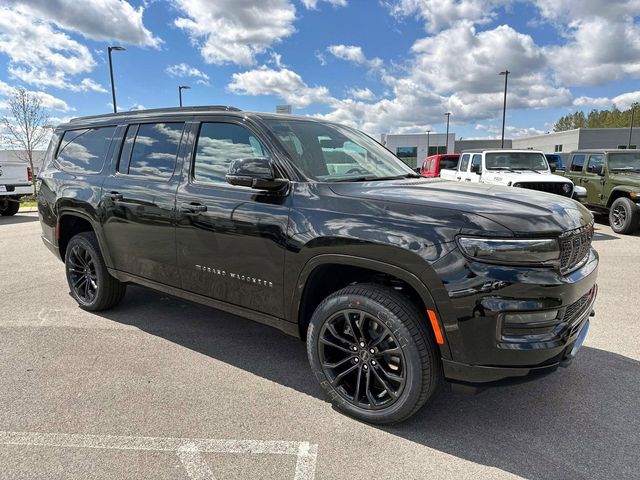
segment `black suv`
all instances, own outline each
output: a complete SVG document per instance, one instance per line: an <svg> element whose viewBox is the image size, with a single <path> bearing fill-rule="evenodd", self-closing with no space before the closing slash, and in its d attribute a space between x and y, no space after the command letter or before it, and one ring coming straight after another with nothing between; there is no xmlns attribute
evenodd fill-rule
<svg viewBox="0 0 640 480"><path fill-rule="evenodd" d="M593 233L592 215L574 200L537 191L427 179L419 176L375 140L349 127L302 117L243 112L231 107L200 107L129 112L77 119L56 128L41 174L38 203L45 244L64 261L71 294L84 310L97 311L115 306L122 298L130 282L253 319L305 339L313 373L338 409L371 423L394 423L410 417L427 401L442 378L462 384L477 384L552 370L570 361L584 340L596 295L597 253L590 247Z"/></svg>

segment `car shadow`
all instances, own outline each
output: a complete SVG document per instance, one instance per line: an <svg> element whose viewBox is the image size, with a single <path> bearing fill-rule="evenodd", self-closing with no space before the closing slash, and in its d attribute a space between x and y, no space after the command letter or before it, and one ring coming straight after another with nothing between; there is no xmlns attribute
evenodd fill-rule
<svg viewBox="0 0 640 480"><path fill-rule="evenodd" d="M500 469L527 478L640 478L637 456L640 446L640 362L596 348L584 347L575 362L569 367L530 382L489 388L478 395L465 395L442 389L411 420L396 426L380 428L392 434L463 459ZM134 286L129 289L123 303L119 307L100 315L120 323L126 324L319 399L327 401L310 372L304 343L279 331L242 318Z"/></svg>
<svg viewBox="0 0 640 480"><path fill-rule="evenodd" d="M12 216L0 216L0 225L8 225L26 223L38 221L38 216L33 214L29 215L24 213L19 213Z"/></svg>

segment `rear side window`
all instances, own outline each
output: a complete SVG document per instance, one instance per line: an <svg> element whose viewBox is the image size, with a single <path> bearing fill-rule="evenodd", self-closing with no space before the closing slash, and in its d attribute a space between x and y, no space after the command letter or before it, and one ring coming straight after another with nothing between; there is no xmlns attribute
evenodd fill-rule
<svg viewBox="0 0 640 480"><path fill-rule="evenodd" d="M116 128L110 126L90 129L72 130L66 131L63 136L56 158L56 162L62 170L75 173L90 174L96 174L101 171L113 136Z"/></svg>
<svg viewBox="0 0 640 480"><path fill-rule="evenodd" d="M227 184L225 176L232 161L246 158L265 157L269 156L252 132L243 126L227 123L202 123L197 141L197 145L192 174L194 181L199 182Z"/></svg>
<svg viewBox="0 0 640 480"><path fill-rule="evenodd" d="M137 128L137 133L133 133L136 126L129 127L121 155L118 172L133 175L167 179L172 176L176 166L177 155L183 132L184 123L156 123L152 124L140 124ZM126 158L130 151L130 159Z"/></svg>
<svg viewBox="0 0 640 480"><path fill-rule="evenodd" d="M582 154L573 156L570 171L577 172L582 172L585 159L586 155Z"/></svg>
<svg viewBox="0 0 640 480"><path fill-rule="evenodd" d="M441 158L440 163L440 168L443 169L456 169L459 161L459 156L454 156L456 157L450 156L452 157L445 157Z"/></svg>
<svg viewBox="0 0 640 480"><path fill-rule="evenodd" d="M602 166L603 164L603 156L602 154L599 154L595 155L590 155L587 167L587 171L591 173L593 173L593 168L595 167Z"/></svg>

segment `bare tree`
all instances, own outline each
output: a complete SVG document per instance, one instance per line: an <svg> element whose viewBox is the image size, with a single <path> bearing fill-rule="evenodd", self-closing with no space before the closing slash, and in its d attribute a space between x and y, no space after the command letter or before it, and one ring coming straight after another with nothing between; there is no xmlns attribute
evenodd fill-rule
<svg viewBox="0 0 640 480"><path fill-rule="evenodd" d="M6 143L17 150L17 157L28 163L35 174L33 151L43 148L48 139L47 130L48 115L42 106L41 100L39 96L22 88L17 88L14 94L8 101L7 109L10 115L1 117L2 126L5 131Z"/></svg>

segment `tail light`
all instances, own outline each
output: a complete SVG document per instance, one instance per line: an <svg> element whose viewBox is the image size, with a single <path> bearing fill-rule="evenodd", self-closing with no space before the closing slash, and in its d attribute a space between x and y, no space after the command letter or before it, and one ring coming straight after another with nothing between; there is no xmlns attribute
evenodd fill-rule
<svg viewBox="0 0 640 480"><path fill-rule="evenodd" d="M31 167L27 167L27 173L28 181L31 182L33 181L33 174L32 169Z"/></svg>

